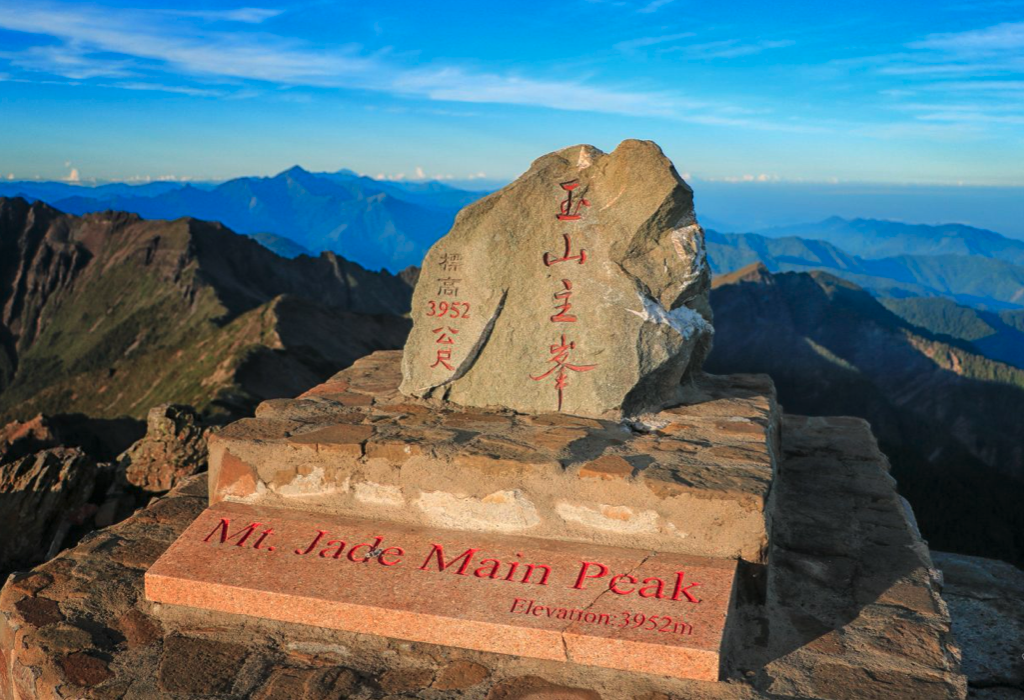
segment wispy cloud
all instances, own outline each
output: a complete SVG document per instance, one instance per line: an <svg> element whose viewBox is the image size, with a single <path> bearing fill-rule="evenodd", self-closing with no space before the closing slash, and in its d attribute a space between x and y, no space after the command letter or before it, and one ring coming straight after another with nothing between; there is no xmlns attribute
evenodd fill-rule
<svg viewBox="0 0 1024 700"><path fill-rule="evenodd" d="M236 22L250 24L260 24L268 20L283 14L283 10L262 8L238 8L226 10L202 10L196 11L174 10L163 10L168 14L184 17L194 17L209 21L215 21Z"/></svg>
<svg viewBox="0 0 1024 700"><path fill-rule="evenodd" d="M675 1L676 0L653 0L638 10L638 12L646 14L657 12L659 10L663 7Z"/></svg>
<svg viewBox="0 0 1024 700"><path fill-rule="evenodd" d="M944 76L993 76L1003 74L1024 72L1024 22L1011 22L961 32L935 33L907 43L904 51L890 54L863 58L864 64L874 64L881 74L905 76L931 76L940 78Z"/></svg>
<svg viewBox="0 0 1024 700"><path fill-rule="evenodd" d="M385 52L368 53L355 46L319 51L304 43L264 32L224 31L195 22L213 19L255 23L276 15L276 11L226 10L212 14L133 10L116 10L60 4L36 3L27 8L7 0L0 0L0 28L44 36L58 41L3 55L13 66L36 73L47 73L77 80L107 79L106 84L139 90L168 90L186 94L220 96L210 83L242 89L253 83L320 88L356 89L438 101L518 105L634 116L661 117L695 123L768 129L799 130L801 126L754 119L750 111L721 101L695 98L669 91L646 91L614 85L602 85L571 79L553 80L508 73L485 72L452 65L405 67ZM689 32L631 40L636 47L683 39ZM181 87L169 85L168 75L184 81ZM763 42L759 50L770 49L774 42ZM718 51L744 49L730 45Z"/></svg>
<svg viewBox="0 0 1024 700"><path fill-rule="evenodd" d="M897 87L878 92L891 100L884 104L884 108L910 114L910 119L905 125L893 124L886 127L890 133L902 136L911 135L915 126L926 127L916 136L980 135L1002 126L1017 126L1024 123L1024 22L1010 22L956 32L933 33L904 43L900 51L831 61L829 67L849 73L865 72L900 81Z"/></svg>
<svg viewBox="0 0 1024 700"><path fill-rule="evenodd" d="M682 32L671 34L641 37L629 40L621 41L613 45L613 48L619 51L628 52L661 44L675 42L681 39L688 38L695 36L695 32Z"/></svg>
<svg viewBox="0 0 1024 700"><path fill-rule="evenodd" d="M765 51L793 46L796 42L792 40L764 40L748 43L744 43L737 39L724 40L686 45L687 46L669 47L662 49L662 53L683 53L689 56L706 59L719 58L731 58L758 54Z"/></svg>
<svg viewBox="0 0 1024 700"><path fill-rule="evenodd" d="M960 32L931 34L923 39L909 43L908 48L946 52L954 57L988 57L1009 52L1019 57L1024 48L1024 22L1000 23L990 27Z"/></svg>

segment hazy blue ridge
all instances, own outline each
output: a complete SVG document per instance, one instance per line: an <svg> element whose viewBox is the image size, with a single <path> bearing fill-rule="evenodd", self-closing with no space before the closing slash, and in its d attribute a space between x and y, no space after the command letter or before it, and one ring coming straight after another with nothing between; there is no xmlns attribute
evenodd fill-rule
<svg viewBox="0 0 1024 700"><path fill-rule="evenodd" d="M459 210L486 193L459 190L437 182L400 183L374 180L348 171L313 174L296 166L272 177L247 177L234 179L211 187L177 183L153 183L135 186L119 184L92 188L64 183L0 182L0 195L23 196L30 200L41 200L64 212L78 215L105 210L128 211L149 219L174 219L187 216L222 223L235 231L249 235L271 234L277 237L268 247L287 256L332 251L369 269L385 269L395 272L421 263L428 248L449 230ZM287 247L281 239L293 242L298 248Z"/></svg>
<svg viewBox="0 0 1024 700"><path fill-rule="evenodd" d="M725 234L710 230L706 232L710 265L716 274L728 273L760 260L771 272L825 270L866 288L879 296L902 297L912 296L945 297L966 305L994 309L1024 309L1024 266L977 254L966 255L950 254L933 255L921 254L902 254L897 256L871 259L852 254L827 241L809 240L791 236L774 238L752 233Z"/></svg>
<svg viewBox="0 0 1024 700"><path fill-rule="evenodd" d="M285 237L270 233L263 232L261 233L251 234L249 237L255 240L268 249L284 258L293 259L303 255L314 257L316 255L304 247Z"/></svg>
<svg viewBox="0 0 1024 700"><path fill-rule="evenodd" d="M965 255L998 259L1024 266L1024 241L1010 238L995 232L962 224L924 225L860 218L849 220L838 217L832 217L821 222L769 228L757 232L771 238L796 237L826 241L863 258L884 258L905 255Z"/></svg>

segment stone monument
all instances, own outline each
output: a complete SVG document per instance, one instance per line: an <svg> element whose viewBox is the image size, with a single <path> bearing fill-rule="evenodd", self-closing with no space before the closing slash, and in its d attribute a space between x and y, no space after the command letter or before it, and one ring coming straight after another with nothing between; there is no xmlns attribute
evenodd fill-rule
<svg viewBox="0 0 1024 700"><path fill-rule="evenodd" d="M402 392L412 396L445 398L462 405L506 407L523 412L562 411L580 416L637 415L680 402L680 381L699 369L709 349L712 332L708 292L711 283L702 233L694 214L692 192L657 146L646 141L625 141L610 155L584 144L541 157L516 182L462 210L452 230L428 251L413 299L413 328L404 354Z"/></svg>
<svg viewBox="0 0 1024 700"><path fill-rule="evenodd" d="M729 641L745 634L734 612L741 580L767 565L773 476L777 464L780 416L770 379L750 376L710 377L699 371L712 338L708 267L691 191L654 143L628 140L608 155L590 146L575 146L542 157L517 181L461 211L451 232L429 250L414 298L413 329L404 352L375 353L296 399L269 401L210 440L209 506L146 574L146 596L152 601L509 655L708 681L729 676Z"/></svg>

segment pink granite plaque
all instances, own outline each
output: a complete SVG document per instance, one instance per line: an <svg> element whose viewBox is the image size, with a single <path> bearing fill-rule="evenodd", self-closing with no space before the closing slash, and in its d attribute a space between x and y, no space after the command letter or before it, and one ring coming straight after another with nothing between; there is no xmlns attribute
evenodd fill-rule
<svg viewBox="0 0 1024 700"><path fill-rule="evenodd" d="M221 503L205 511L149 570L144 580L148 600L470 649L705 680L719 680L724 633L733 595L737 562L542 539L424 528L385 522Z"/></svg>

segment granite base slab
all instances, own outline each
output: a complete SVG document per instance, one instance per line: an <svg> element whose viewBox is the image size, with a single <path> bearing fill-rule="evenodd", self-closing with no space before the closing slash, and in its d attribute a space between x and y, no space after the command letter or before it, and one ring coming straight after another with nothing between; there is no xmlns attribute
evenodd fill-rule
<svg viewBox="0 0 1024 700"><path fill-rule="evenodd" d="M720 679L737 569L737 561L533 538L425 528L381 521L221 503L204 511L144 576L147 600L474 650L709 681Z"/></svg>

